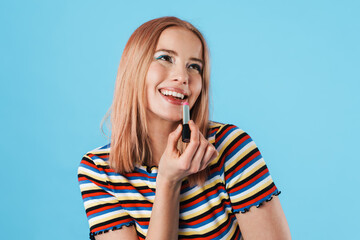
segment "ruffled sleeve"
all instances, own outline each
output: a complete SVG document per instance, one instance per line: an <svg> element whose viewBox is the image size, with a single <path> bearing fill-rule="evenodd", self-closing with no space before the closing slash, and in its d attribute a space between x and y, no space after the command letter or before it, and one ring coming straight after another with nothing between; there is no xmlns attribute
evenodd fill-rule
<svg viewBox="0 0 360 240"><path fill-rule="evenodd" d="M86 213L90 228L90 239L95 239L94 236L112 230L120 229L124 226L129 226L135 223L124 209L123 209L118 200L114 195L107 183L108 177L105 167L93 160L89 155L85 155L82 160L78 169L78 179Z"/></svg>
<svg viewBox="0 0 360 240"><path fill-rule="evenodd" d="M272 199L272 196L280 194L280 192L275 185L260 152L255 143L247 133L233 125L225 125L218 131L216 136L220 151L221 156L224 160L224 174L226 189L229 195L233 212L236 213L249 211L250 207L255 206L259 207L264 201L268 201Z"/></svg>

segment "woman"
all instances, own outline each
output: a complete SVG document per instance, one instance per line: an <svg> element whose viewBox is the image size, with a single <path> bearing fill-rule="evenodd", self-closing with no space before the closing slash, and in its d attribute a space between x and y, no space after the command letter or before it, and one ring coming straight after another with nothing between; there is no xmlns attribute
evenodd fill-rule
<svg viewBox="0 0 360 240"><path fill-rule="evenodd" d="M131 36L124 50L119 67L111 113L112 131L111 144L92 150L83 157L78 172L79 182L90 227L90 238L99 240L132 239L266 239L290 239L289 229L278 198L274 197L280 193L273 182L263 159L254 142L245 132L233 125L212 122L208 120L209 84L209 55L206 43L200 32L189 23L174 17L165 17L152 20L139 27ZM192 120L188 123L191 131L190 143L184 144L181 140L182 105L185 101L190 105Z"/></svg>

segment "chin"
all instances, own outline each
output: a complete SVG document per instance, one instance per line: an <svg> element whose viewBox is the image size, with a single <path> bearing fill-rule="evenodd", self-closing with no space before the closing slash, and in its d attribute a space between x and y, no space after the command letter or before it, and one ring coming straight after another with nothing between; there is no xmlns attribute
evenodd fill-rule
<svg viewBox="0 0 360 240"><path fill-rule="evenodd" d="M182 121L182 118L176 117L166 117L162 119L170 122L178 122Z"/></svg>
<svg viewBox="0 0 360 240"><path fill-rule="evenodd" d="M162 112L157 112L159 111L153 112L155 111L148 111L147 114L147 118L149 119L153 119L153 120L162 122L163 121L171 122L175 123L183 121L182 120L182 112L177 113L173 113L171 114L169 110L164 109L164 111Z"/></svg>

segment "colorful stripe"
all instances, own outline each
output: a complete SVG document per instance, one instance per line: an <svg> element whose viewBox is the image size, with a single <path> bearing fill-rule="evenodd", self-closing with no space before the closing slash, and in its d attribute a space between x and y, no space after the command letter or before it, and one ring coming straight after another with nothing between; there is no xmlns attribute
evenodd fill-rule
<svg viewBox="0 0 360 240"><path fill-rule="evenodd" d="M268 169L256 145L247 133L233 125L211 122L208 137L209 142L213 144L220 154L209 166L210 174L203 187L198 186L190 187L186 179L183 182L180 195L179 239L241 239L241 233L234 214L248 211L251 206L260 206L262 202L271 200L272 196L280 193L273 182ZM140 166L131 173L120 175L109 167L108 160L110 146L109 144L89 152L83 157L78 170L78 178L86 212L90 227L90 238L95 240L94 235L127 226L134 225L140 239L145 239L148 228L153 203L155 196L157 168L152 167L149 173L146 166Z"/></svg>

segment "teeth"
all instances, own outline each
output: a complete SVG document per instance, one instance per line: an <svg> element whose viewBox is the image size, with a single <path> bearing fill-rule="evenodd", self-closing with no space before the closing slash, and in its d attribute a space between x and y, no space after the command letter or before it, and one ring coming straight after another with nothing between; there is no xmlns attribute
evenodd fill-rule
<svg viewBox="0 0 360 240"><path fill-rule="evenodd" d="M185 96L183 94L172 91L166 90L161 90L161 93L164 95L169 96L169 95L182 99L184 99Z"/></svg>

